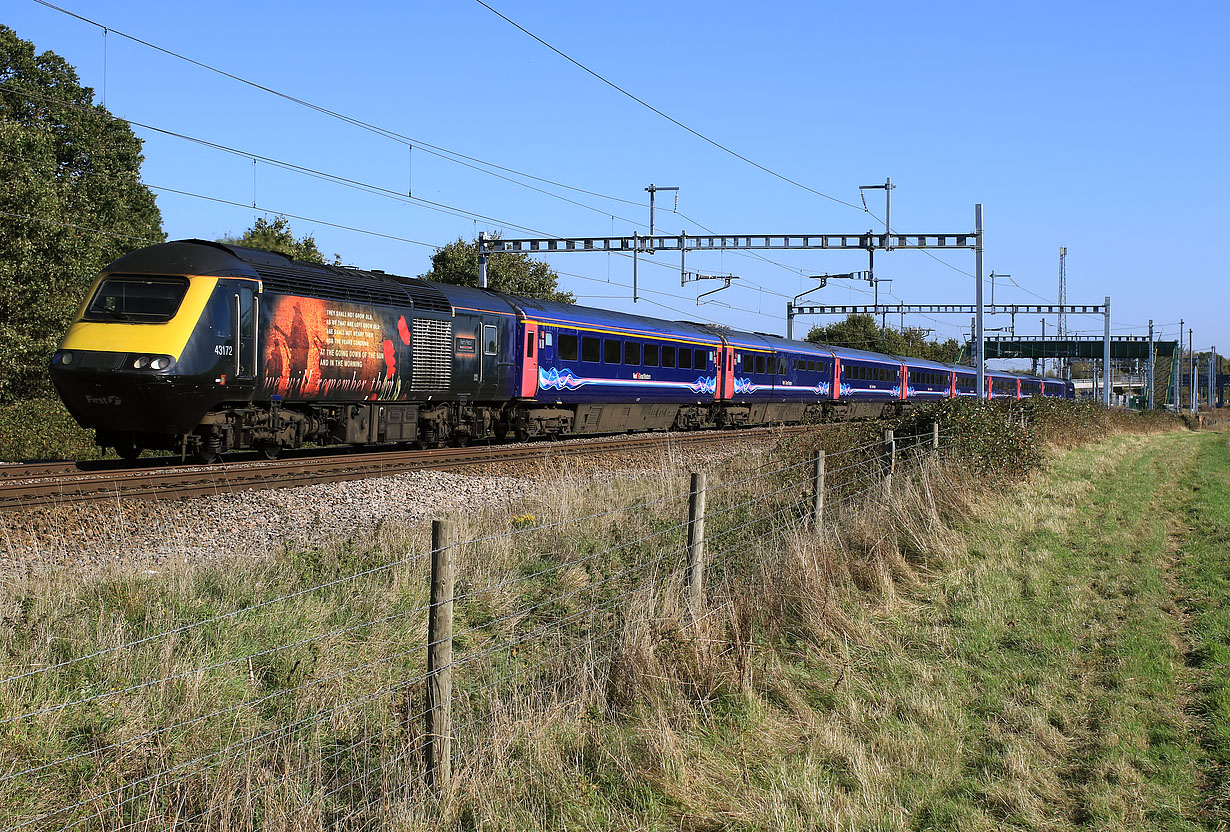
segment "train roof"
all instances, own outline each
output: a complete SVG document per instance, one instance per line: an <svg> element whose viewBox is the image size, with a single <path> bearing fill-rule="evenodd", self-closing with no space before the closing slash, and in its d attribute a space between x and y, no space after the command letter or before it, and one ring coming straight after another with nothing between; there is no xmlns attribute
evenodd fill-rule
<svg viewBox="0 0 1230 832"><path fill-rule="evenodd" d="M810 354L832 358L833 352L826 346L804 341L789 340L781 336L769 333L733 330L724 333L733 346L754 349L787 350L803 354Z"/></svg>
<svg viewBox="0 0 1230 832"><path fill-rule="evenodd" d="M936 361L929 359L909 357L907 356L895 356L898 360L910 367L918 368L937 369L948 371L952 371L958 366L942 362Z"/></svg>
<svg viewBox="0 0 1230 832"><path fill-rule="evenodd" d="M836 356L844 361L850 360L900 364L906 360L892 355L854 348L829 346L828 349Z"/></svg>
<svg viewBox="0 0 1230 832"><path fill-rule="evenodd" d="M558 325L583 329L615 330L623 334L642 334L657 337L669 337L686 339L714 345L720 344L720 339L714 330L689 322L669 321L632 314L518 296L498 296L505 297L534 317Z"/></svg>

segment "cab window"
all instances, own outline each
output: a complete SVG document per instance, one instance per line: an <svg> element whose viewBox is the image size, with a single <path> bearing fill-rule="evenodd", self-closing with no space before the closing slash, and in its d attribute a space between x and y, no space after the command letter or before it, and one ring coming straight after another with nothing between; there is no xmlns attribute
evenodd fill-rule
<svg viewBox="0 0 1230 832"><path fill-rule="evenodd" d="M490 325L484 325L483 330L484 350L485 354L493 356L497 354L497 327Z"/></svg>
<svg viewBox="0 0 1230 832"><path fill-rule="evenodd" d="M83 315L83 321L126 321L142 323L156 323L169 321L176 313L189 285L185 278L162 277L112 276L103 280Z"/></svg>

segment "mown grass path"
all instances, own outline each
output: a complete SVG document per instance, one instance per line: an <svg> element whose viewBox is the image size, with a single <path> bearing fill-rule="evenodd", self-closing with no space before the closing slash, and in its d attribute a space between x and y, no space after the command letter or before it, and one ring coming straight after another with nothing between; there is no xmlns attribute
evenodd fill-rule
<svg viewBox="0 0 1230 832"><path fill-rule="evenodd" d="M858 673L868 687L850 694L869 710L874 745L889 766L888 802L897 803L907 827L919 829L1216 829L1227 821L1226 766L1230 753L1230 456L1225 435L1174 433L1147 437L1123 436L1067 453L977 524L971 535L971 554L961 566L910 594L917 606L897 620L876 622L888 638L883 648L869 650ZM871 812L863 817L883 826L891 813ZM878 705L886 699L899 703L889 711Z"/></svg>

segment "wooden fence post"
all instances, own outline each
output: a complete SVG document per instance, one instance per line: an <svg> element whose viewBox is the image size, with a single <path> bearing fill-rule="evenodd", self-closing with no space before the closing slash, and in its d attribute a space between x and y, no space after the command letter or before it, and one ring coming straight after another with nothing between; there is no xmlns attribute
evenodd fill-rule
<svg viewBox="0 0 1230 832"><path fill-rule="evenodd" d="M938 453L940 446L940 434L938 421L932 423L931 449L933 453Z"/></svg>
<svg viewBox="0 0 1230 832"><path fill-rule="evenodd" d="M704 588L705 556L705 534L704 530L706 507L706 473L694 471L691 475L687 540L687 569L686 579L688 604L694 615L698 615L702 607Z"/></svg>
<svg viewBox="0 0 1230 832"><path fill-rule="evenodd" d="M425 718L426 722L426 765L429 782L441 793L447 792L451 782L451 724L453 615L455 526L453 522L436 520L432 525L432 564L428 632L427 677Z"/></svg>
<svg viewBox="0 0 1230 832"><path fill-rule="evenodd" d="M818 531L821 527L824 504L826 469L826 455L824 450L818 450L813 457L813 494L811 519L813 530Z"/></svg>
<svg viewBox="0 0 1230 832"><path fill-rule="evenodd" d="M883 444L883 455L885 475L885 489L891 491L893 475L895 471L896 451L894 432L892 429L884 429L882 438Z"/></svg>

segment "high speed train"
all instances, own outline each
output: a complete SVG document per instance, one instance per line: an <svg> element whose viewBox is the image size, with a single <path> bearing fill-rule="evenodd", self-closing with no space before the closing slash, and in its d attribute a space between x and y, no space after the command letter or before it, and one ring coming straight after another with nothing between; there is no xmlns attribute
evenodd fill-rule
<svg viewBox="0 0 1230 832"><path fill-rule="evenodd" d="M293 261L281 255L196 239L153 245L125 255L103 269L51 362L52 381L71 414L105 446L130 459L145 449L172 450L209 462L228 450L257 449L270 456L306 442L460 444L474 440L656 430L714 428L874 417L896 413L923 401L976 395L976 372L968 367L823 345L698 323L664 320L368 271ZM988 398L1074 397L1070 382L989 371Z"/></svg>

